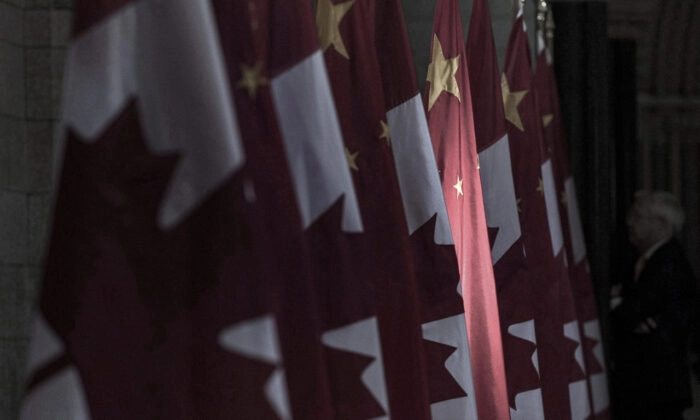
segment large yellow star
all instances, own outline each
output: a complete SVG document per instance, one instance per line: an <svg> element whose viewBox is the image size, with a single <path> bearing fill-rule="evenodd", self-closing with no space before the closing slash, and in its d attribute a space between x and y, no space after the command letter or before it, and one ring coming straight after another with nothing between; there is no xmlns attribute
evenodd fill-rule
<svg viewBox="0 0 700 420"><path fill-rule="evenodd" d="M459 174L457 177L457 183L452 187L456 189L457 196L458 198L461 194L463 197L463 188L462 190L463 179L460 179Z"/></svg>
<svg viewBox="0 0 700 420"><path fill-rule="evenodd" d="M503 102L504 102L505 114L506 119L522 131L524 131L524 129L517 107L527 93L527 90L523 91L511 92L505 74L502 74L502 82L501 82Z"/></svg>
<svg viewBox="0 0 700 420"><path fill-rule="evenodd" d="M429 65L427 73L427 79L430 83L429 103L428 110L430 110L442 92L445 91L453 95L459 100L461 100L458 84L455 75L458 69L459 63L459 55L450 59L445 58L441 45L436 34L434 34L431 63Z"/></svg>
<svg viewBox="0 0 700 420"><path fill-rule="evenodd" d="M267 79L261 75L262 65L260 61L251 67L244 64L240 64L241 78L236 85L237 88L246 88L251 99L255 99L258 87L267 84Z"/></svg>
<svg viewBox="0 0 700 420"><path fill-rule="evenodd" d="M354 0L349 1L335 5L331 3L331 0L319 0L317 7L316 22L321 46L324 52L332 45L337 52L347 59L349 59L349 56L340 33L339 26L340 22L344 16L354 4Z"/></svg>
<svg viewBox="0 0 700 420"><path fill-rule="evenodd" d="M390 130L388 125L384 120L380 121L381 127L381 131L382 131L379 137L381 139L386 139L388 145L389 143L390 145Z"/></svg>
<svg viewBox="0 0 700 420"><path fill-rule="evenodd" d="M359 171L359 167L357 165L356 161L357 157L359 154L359 152L351 153L347 147L345 147L346 158L348 163L348 166L352 169L356 171Z"/></svg>

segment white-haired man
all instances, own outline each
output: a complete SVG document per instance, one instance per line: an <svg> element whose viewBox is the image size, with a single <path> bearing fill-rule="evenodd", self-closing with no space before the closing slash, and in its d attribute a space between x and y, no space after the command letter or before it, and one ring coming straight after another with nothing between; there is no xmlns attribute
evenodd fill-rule
<svg viewBox="0 0 700 420"><path fill-rule="evenodd" d="M696 285L692 270L675 235L683 228L684 214L678 199L670 193L658 191L638 191L627 216L629 240L639 253L632 278L624 280L621 286L613 289L611 319L613 330L613 391L616 419L652 419L667 420L682 419L682 411L692 404L687 356L688 339L692 323L695 299Z"/></svg>

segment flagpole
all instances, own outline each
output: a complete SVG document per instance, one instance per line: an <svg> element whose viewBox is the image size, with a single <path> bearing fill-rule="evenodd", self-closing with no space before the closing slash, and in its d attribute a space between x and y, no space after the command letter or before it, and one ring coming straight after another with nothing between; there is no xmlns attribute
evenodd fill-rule
<svg viewBox="0 0 700 420"><path fill-rule="evenodd" d="M547 50L550 52L550 58L553 58L553 37L555 26L549 0L535 0L537 3L537 32L545 41Z"/></svg>

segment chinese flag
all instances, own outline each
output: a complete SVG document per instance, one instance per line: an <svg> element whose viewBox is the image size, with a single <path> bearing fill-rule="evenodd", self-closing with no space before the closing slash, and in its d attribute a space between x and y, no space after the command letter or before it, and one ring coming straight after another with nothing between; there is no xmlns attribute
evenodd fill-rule
<svg viewBox="0 0 700 420"><path fill-rule="evenodd" d="M428 68L427 82L424 100L433 148L435 153L456 250L469 339L477 408L480 418L508 418L507 391L496 290L488 237L474 131L468 69L458 4L457 0L437 1L431 45L431 62Z"/></svg>
<svg viewBox="0 0 700 420"><path fill-rule="evenodd" d="M473 103L478 104L473 109L475 131L480 164L487 223L491 241L491 247L498 298L511 419L544 419L537 353L537 342L534 317L535 313L531 279L525 267L525 257L511 164L511 148L507 134L501 87L501 79L496 57L488 5L485 0L474 0L467 45L470 84Z"/></svg>
<svg viewBox="0 0 700 420"><path fill-rule="evenodd" d="M459 270L446 207L424 110L413 68L413 61L400 3L396 1L377 1L376 42L377 54L381 67L390 136L390 145L394 156L409 233L416 277L420 288L421 320L430 394L430 412L433 419L476 418L476 402L463 302L459 281Z"/></svg>
<svg viewBox="0 0 700 420"><path fill-rule="evenodd" d="M269 366L244 366L236 361L219 332L243 312L260 316L270 311L265 279L255 267L255 223L244 191L245 158L212 13L207 1L175 0L167 3L120 1L103 2L75 1L74 33L67 55L63 106L59 138L62 163L59 173L49 248L28 363L28 375L21 415L24 419L220 418L237 404L224 376L247 375L247 387L262 386L275 368L275 353ZM262 398L250 400L259 413L275 414ZM274 339L274 325L268 324L261 337ZM209 367L215 362L223 377L212 376ZM239 418L255 418L251 408Z"/></svg>
<svg viewBox="0 0 700 420"><path fill-rule="evenodd" d="M568 264L568 270L583 342L583 351L593 412L596 418L603 419L609 418L609 399L605 366L597 307L587 260L585 243L578 210L576 190L570 168L567 147L553 68L550 55L540 34L538 34L538 58L534 81L538 104L542 120L544 143L552 158L555 182L561 218L563 235Z"/></svg>
<svg viewBox="0 0 700 420"><path fill-rule="evenodd" d="M513 170L516 194L520 201L519 206L527 269L531 277L531 283L536 299L540 304L536 307L535 320L545 416L549 418L571 419L584 419L590 414L580 335L567 270L551 160L543 144L540 119L533 87L529 52L521 7L513 24L506 54L502 90L512 154Z"/></svg>
<svg viewBox="0 0 700 420"><path fill-rule="evenodd" d="M387 123L379 62L374 49L375 1L355 0L344 1L318 0L316 10L316 22L330 79L343 136L348 166L351 170L364 224L363 242L365 253L360 255L367 270L365 277L353 279L374 291L386 382L386 394L379 401L388 417L406 419L429 419L428 391L421 333L417 288L411 258L408 230L405 220L397 176L391 149L389 127ZM349 302L354 296L344 296ZM362 418L370 417L368 412Z"/></svg>

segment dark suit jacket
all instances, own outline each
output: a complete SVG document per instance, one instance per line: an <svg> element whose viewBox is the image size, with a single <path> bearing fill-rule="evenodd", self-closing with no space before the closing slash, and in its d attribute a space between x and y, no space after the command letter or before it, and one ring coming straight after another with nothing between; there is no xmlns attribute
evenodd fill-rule
<svg viewBox="0 0 700 420"><path fill-rule="evenodd" d="M691 395L687 357L688 339L693 317L696 286L692 270L677 240L672 239L657 250L646 263L637 282L631 279L622 286L623 303L611 312L611 318L614 336L613 347L613 370L616 398L651 404L691 404ZM635 328L649 317L653 319L659 327L646 334L634 333Z"/></svg>

